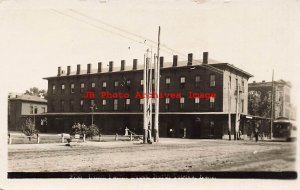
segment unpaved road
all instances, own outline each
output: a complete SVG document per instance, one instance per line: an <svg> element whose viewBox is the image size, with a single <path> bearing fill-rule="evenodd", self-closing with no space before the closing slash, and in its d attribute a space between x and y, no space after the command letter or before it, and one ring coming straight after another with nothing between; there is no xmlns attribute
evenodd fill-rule
<svg viewBox="0 0 300 190"><path fill-rule="evenodd" d="M74 143L74 147L68 147L61 144L17 144L8 146L8 172L88 172L111 171L213 171L295 171L296 157L296 143L278 142L266 142L240 141L212 140L170 139L161 139L158 144L141 144L137 142L100 142Z"/></svg>

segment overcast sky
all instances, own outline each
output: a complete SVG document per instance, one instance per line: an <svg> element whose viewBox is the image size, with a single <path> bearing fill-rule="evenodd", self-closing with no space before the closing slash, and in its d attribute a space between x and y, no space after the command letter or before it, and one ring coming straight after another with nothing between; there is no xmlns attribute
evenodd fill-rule
<svg viewBox="0 0 300 190"><path fill-rule="evenodd" d="M152 45L156 52L156 45L149 40L157 41L158 26L161 25L161 43L175 51L162 47L161 55L165 57L165 61L171 61L172 55L178 52L185 54L194 53L194 59L202 59L202 51L209 51L209 58L232 64L254 75L249 82L265 80L270 81L273 67L275 71L275 79L282 79L291 81L295 89L292 97L295 101L300 84L298 77L299 73L300 47L300 1L294 0L201 0L118 0L84 0L50 1L44 2L29 0L0 0L0 51L1 79L5 81L3 89L5 93L12 92L22 92L33 86L47 90L47 81L41 78L56 75L58 65L65 69L69 64L74 70L77 64L82 64L82 69L86 69L86 64L91 63L95 69L98 61L103 61L105 66L109 61L114 61L115 65L119 64L121 59L125 59L127 65L132 63L132 58L138 58L141 65L145 50ZM186 59L181 54L178 59ZM133 33L143 38L131 35Z"/></svg>

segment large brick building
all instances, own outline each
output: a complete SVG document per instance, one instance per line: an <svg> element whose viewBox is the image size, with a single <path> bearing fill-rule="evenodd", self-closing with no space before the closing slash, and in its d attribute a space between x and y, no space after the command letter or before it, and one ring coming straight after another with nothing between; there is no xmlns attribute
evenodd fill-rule
<svg viewBox="0 0 300 190"><path fill-rule="evenodd" d="M228 63L218 63L208 58L208 53L204 51L202 60L194 60L192 54L188 54L188 61L179 61L176 55L173 56L173 62L165 62L163 57L160 58L160 92L162 92L164 97L160 98L159 133L161 137L173 136L174 137L183 137L185 133L187 138L225 138L228 131L228 112L232 113L232 131L234 130L236 107L239 106L241 117L241 128L244 129L245 125L244 119L247 114L248 100L248 80L252 75ZM138 60L134 59L132 64L126 66L125 61L121 60L121 67L117 68L113 66L114 62L109 62L109 68L102 67L102 63L98 62L98 68L93 69L91 64L87 64L87 70L82 70L81 65L77 65L76 71L72 73L70 65L65 73L59 66L57 76L47 77L48 83L48 126L46 131L67 132L74 122L81 122L87 125L91 124L93 115L95 124L102 128L102 134L107 134L124 133L124 129L127 127L138 134L142 134L143 126L143 99L137 98L136 94L143 91L143 64L138 64ZM114 96L116 98L100 97L103 92L127 94L127 97L122 98ZM95 98L84 98L86 92L95 92ZM237 85L239 85L240 93L239 103L236 102L237 92ZM172 93L176 93L181 95L177 97L165 97ZM190 98L192 92L197 93L198 98ZM95 105L96 109L92 110L91 105ZM244 133L248 132L243 130Z"/></svg>

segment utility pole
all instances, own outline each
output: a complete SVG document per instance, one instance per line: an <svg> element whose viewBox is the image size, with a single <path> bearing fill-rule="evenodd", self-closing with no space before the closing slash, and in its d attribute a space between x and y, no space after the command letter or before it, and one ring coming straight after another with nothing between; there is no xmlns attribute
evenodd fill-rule
<svg viewBox="0 0 300 190"><path fill-rule="evenodd" d="M159 100L160 82L160 59L159 55L160 47L160 27L159 25L158 36L158 40L157 55L157 59L156 63L154 63L154 72L155 87L154 91L157 95L155 98L155 113L154 130L154 142L158 142L159 140ZM154 59L155 61L155 58Z"/></svg>
<svg viewBox="0 0 300 190"><path fill-rule="evenodd" d="M274 96L275 98L274 93L274 68L272 71L272 84L271 99L271 119L270 134L270 138L271 140L273 136L272 132L273 134L273 128L274 112Z"/></svg>
<svg viewBox="0 0 300 190"><path fill-rule="evenodd" d="M231 140L231 103L230 88L230 83L228 80L228 130L229 140Z"/></svg>
<svg viewBox="0 0 300 190"><path fill-rule="evenodd" d="M144 131L143 138L143 143L145 144L147 141L147 136L148 138L147 131L147 127L148 129L147 124L148 126L147 117L147 107L148 109L147 103L148 105L147 98L147 68L148 56L147 58L148 54L148 49L147 52L147 57L145 53L144 55L144 64L143 81L143 93L144 95L143 100L144 100L143 113L144 113L143 116L144 123L143 127Z"/></svg>
<svg viewBox="0 0 300 190"><path fill-rule="evenodd" d="M240 121L239 114L239 88L238 79L237 81L237 95L236 108L236 112L235 125L235 129L234 140L238 140L239 126L239 119Z"/></svg>

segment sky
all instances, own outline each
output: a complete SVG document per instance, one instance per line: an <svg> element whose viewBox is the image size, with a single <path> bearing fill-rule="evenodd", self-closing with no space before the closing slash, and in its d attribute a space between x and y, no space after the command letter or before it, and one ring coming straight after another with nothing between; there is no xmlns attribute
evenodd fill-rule
<svg viewBox="0 0 300 190"><path fill-rule="evenodd" d="M294 0L165 0L81 0L46 1L25 0L0 0L0 62L2 75L0 79L8 81L2 88L4 93L13 92L23 92L33 86L43 89L47 89L47 81L42 78L56 75L58 66L65 70L69 64L74 71L77 64L81 64L82 69L86 69L86 64L91 63L93 68L97 68L97 62L103 62L105 66L109 61L113 61L117 67L124 58L127 65L131 65L134 58L139 59L139 64L143 64L143 56L147 48L152 48L156 53L158 26L161 26L161 41L162 47L160 55L165 57L165 61L171 61L174 54L179 54L179 60L185 60L188 53L194 53L194 59L201 59L204 51L209 51L209 58L232 64L254 75L249 81L271 81L273 68L275 73L275 80L282 79L292 82L294 88L292 92L292 100L297 101L296 97L300 84L297 76L299 71L300 49L300 1Z"/></svg>

